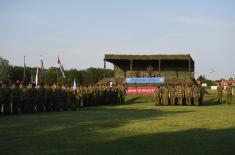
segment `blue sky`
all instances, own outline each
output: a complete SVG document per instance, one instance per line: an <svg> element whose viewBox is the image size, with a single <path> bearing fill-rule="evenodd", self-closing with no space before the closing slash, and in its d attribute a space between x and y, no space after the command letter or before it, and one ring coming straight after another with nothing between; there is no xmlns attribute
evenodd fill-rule
<svg viewBox="0 0 235 155"><path fill-rule="evenodd" d="M197 75L204 74L211 79L215 79L235 77L234 59L235 55L235 1L230 0L194 0L135 0L86 0L82 1L62 0L0 0L0 56L6 58L14 65L23 65L23 56L26 55L26 64L29 66L37 66L40 62L40 55L43 55L45 67L56 66L56 57L59 54L66 69L74 68L83 69L90 67L103 67L104 53L122 54L191 54L195 62ZM111 64L107 65L111 68Z"/></svg>

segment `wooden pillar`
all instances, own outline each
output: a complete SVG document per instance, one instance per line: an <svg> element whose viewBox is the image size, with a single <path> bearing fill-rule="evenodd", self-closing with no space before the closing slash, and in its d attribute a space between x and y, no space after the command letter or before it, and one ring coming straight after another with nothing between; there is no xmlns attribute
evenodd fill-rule
<svg viewBox="0 0 235 155"><path fill-rule="evenodd" d="M191 79L191 60L190 57L188 63L189 61L189 76Z"/></svg>
<svg viewBox="0 0 235 155"><path fill-rule="evenodd" d="M104 59L104 69L106 69L106 61ZM104 79L106 77L105 72L104 70L103 77Z"/></svg>
<svg viewBox="0 0 235 155"><path fill-rule="evenodd" d="M106 61L104 59L104 69L106 69Z"/></svg>
<svg viewBox="0 0 235 155"><path fill-rule="evenodd" d="M159 64L158 67L159 65L158 71L159 69L159 76L161 76L161 59L159 59Z"/></svg>
<svg viewBox="0 0 235 155"><path fill-rule="evenodd" d="M132 78L132 69L133 61L134 60L130 59L130 66L131 76Z"/></svg>

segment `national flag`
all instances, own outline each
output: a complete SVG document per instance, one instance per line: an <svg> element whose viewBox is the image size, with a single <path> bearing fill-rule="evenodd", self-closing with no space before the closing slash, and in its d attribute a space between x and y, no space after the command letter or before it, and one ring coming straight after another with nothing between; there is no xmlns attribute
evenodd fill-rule
<svg viewBox="0 0 235 155"><path fill-rule="evenodd" d="M58 62L58 67L59 67L62 74L63 78L65 78L65 75L63 66L60 60L59 56L58 55L57 64Z"/></svg>
<svg viewBox="0 0 235 155"><path fill-rule="evenodd" d="M40 68L43 69L44 69L43 57L41 55L41 64Z"/></svg>
<svg viewBox="0 0 235 155"><path fill-rule="evenodd" d="M35 80L35 83L36 87L37 87L39 83L38 70L38 66L37 68Z"/></svg>
<svg viewBox="0 0 235 155"><path fill-rule="evenodd" d="M77 88L76 80L74 78L73 85L73 90L76 90Z"/></svg>

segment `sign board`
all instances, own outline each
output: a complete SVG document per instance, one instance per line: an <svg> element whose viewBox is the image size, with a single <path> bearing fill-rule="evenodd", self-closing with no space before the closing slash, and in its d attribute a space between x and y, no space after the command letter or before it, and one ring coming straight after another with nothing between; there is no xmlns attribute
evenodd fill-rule
<svg viewBox="0 0 235 155"><path fill-rule="evenodd" d="M202 87L207 87L207 83L202 83Z"/></svg>
<svg viewBox="0 0 235 155"><path fill-rule="evenodd" d="M153 78L126 78L126 83L129 84L142 84L146 83L145 84L149 83L153 83L157 84L155 83L162 84L163 84L165 80L165 78L163 77L157 77Z"/></svg>
<svg viewBox="0 0 235 155"><path fill-rule="evenodd" d="M144 87L128 87L127 89L127 93L128 95L133 94L154 94L154 92L156 88L156 85L155 87L153 86L144 86L146 87L142 86Z"/></svg>

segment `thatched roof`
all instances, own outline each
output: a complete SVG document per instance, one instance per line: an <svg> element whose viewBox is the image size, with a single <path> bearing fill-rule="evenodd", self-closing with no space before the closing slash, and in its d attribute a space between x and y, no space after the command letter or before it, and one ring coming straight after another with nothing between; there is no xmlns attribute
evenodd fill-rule
<svg viewBox="0 0 235 155"><path fill-rule="evenodd" d="M189 58L192 62L193 61L192 56L191 58L190 54L184 54L186 55L181 54L175 55L161 55L163 54L156 55L127 55L111 54L105 54L105 56L104 60L110 62L114 61L115 60L160 60L158 59L163 60L189 60Z"/></svg>

